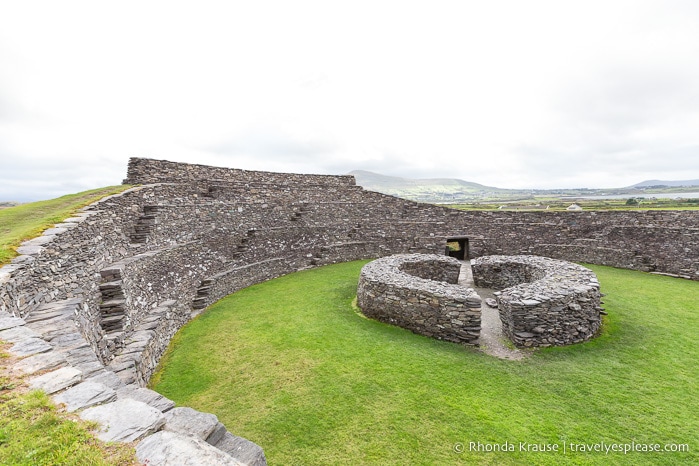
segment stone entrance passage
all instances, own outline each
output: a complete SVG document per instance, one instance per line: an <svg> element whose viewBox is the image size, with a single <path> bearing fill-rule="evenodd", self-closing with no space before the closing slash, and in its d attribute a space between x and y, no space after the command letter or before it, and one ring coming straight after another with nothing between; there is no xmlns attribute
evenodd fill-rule
<svg viewBox="0 0 699 466"><path fill-rule="evenodd" d="M446 255L450 256L462 261L470 259L469 250L469 239L466 237L451 237L447 238L446 245Z"/></svg>
<svg viewBox="0 0 699 466"><path fill-rule="evenodd" d="M481 328L478 343L480 350L489 355L503 359L516 360L520 360L526 356L528 352L513 347L505 335L504 335L497 305L491 307L488 303L494 304L495 300L494 290L475 286L470 261L462 261L458 284L467 288L473 288L482 299L481 310Z"/></svg>

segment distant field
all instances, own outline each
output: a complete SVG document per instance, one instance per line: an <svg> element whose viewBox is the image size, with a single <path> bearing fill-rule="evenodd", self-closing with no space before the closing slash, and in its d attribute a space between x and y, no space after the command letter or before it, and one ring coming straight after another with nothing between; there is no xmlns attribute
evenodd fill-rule
<svg viewBox="0 0 699 466"><path fill-rule="evenodd" d="M45 230L69 217L82 208L106 196L126 190L129 186L122 185L102 188L64 196L55 199L24 204L0 210L0 266L9 262L16 254L15 249L24 241L38 236Z"/></svg>
<svg viewBox="0 0 699 466"><path fill-rule="evenodd" d="M529 211L541 210L564 211L574 202L585 210L595 211L606 210L699 210L699 199L686 199L682 200L668 199L638 199L629 197L636 202L631 202L627 199L599 199L591 200L587 199L565 200L558 198L538 198L522 199L514 201L488 201L458 204L449 204L448 207L464 210L514 210Z"/></svg>
<svg viewBox="0 0 699 466"><path fill-rule="evenodd" d="M585 344L541 350L523 362L498 360L466 347L434 340L362 317L352 307L359 271L364 262L352 262L296 273L244 289L216 303L178 333L152 382L153 388L182 405L217 414L229 430L263 445L270 465L332 465L571 464L699 464L699 345L695 344L699 318L699 283L593 265L601 281L607 312L601 336ZM571 448L629 445L633 442L678 449L689 448L689 452L633 453L570 452ZM558 445L559 452L531 451ZM495 452L496 446L516 451Z"/></svg>

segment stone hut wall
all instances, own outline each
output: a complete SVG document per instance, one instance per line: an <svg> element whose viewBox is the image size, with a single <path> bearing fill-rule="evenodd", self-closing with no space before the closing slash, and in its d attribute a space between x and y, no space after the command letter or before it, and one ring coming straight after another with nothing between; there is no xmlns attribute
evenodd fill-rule
<svg viewBox="0 0 699 466"><path fill-rule="evenodd" d="M518 347L559 346L587 341L595 336L601 323L599 282L592 271L579 265L564 261L534 256L486 256L471 260L475 286L503 290L495 293L504 334Z"/></svg>
<svg viewBox="0 0 699 466"><path fill-rule="evenodd" d="M479 337L481 324L480 317L481 298L471 289L456 285L461 264L458 260L445 256L422 254L403 254L381 258L369 263L362 268L357 291L357 303L365 315L383 322L402 327L423 335L454 342L476 345ZM420 275L412 275L415 270Z"/></svg>

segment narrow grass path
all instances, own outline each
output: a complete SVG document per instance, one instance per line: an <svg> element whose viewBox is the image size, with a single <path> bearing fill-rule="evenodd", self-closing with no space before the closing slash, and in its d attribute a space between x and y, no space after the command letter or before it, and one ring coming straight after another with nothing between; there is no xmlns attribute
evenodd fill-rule
<svg viewBox="0 0 699 466"><path fill-rule="evenodd" d="M106 196L118 193L130 188L126 185L119 185L91 190L75 194L67 195L54 199L24 204L0 210L0 266L4 265L17 255L15 249L24 241L38 236L45 230L69 217L82 208Z"/></svg>
<svg viewBox="0 0 699 466"><path fill-rule="evenodd" d="M596 266L609 314L600 337L586 344L542 350L522 361L504 361L468 348L423 337L359 316L352 307L359 270L364 262L352 262L297 273L251 287L220 301L178 333L152 386L178 403L217 414L230 431L263 445L270 465L315 465L374 464L378 465L521 464L699 464L699 367L699 347L695 342L699 319L699 283ZM688 444L689 452L634 453L570 452L572 445L632 444ZM558 446L559 452L521 451L528 450Z"/></svg>

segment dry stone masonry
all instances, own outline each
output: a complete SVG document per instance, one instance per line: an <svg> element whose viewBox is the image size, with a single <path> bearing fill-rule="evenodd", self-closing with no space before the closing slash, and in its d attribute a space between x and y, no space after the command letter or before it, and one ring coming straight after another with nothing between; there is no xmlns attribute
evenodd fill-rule
<svg viewBox="0 0 699 466"><path fill-rule="evenodd" d="M453 342L476 345L480 334L481 324L481 299L474 290L457 285L461 264L457 259L444 256L425 254L405 254L380 258L365 265L361 271L357 294L357 302L363 313L369 317L408 329L416 333Z"/></svg>
<svg viewBox="0 0 699 466"><path fill-rule="evenodd" d="M541 257L521 255L517 256L485 256L472 260L473 279L477 287L501 290L495 293L504 334L518 347L542 347L566 345L586 341L595 336L601 324L600 289L596 275L589 269L569 262Z"/></svg>
<svg viewBox="0 0 699 466"><path fill-rule="evenodd" d="M19 256L0 270L0 339L16 343L15 352L26 357L16 365L27 373L55 373L34 383L61 396L70 392L76 400L63 401L69 409L86 410L112 403L112 390L147 406L157 402L132 389L127 396L124 387L144 387L174 333L209 304L246 286L309 267L345 261L411 253L444 254L447 238L466 238L466 258L497 254L529 254L676 275L699 281L699 216L697 211L562 212L558 213L467 212L412 202L361 189L350 176L303 175L248 171L136 158L129 161L126 182L138 186L95 203L18 248ZM181 433L159 431L156 438L173 443L168 447L147 449L156 455L190 446L205 455L200 439L184 441ZM234 439L218 447L235 449L244 444ZM76 380L91 384L71 393ZM102 394L93 383L104 385ZM158 420L152 429L162 428Z"/></svg>

